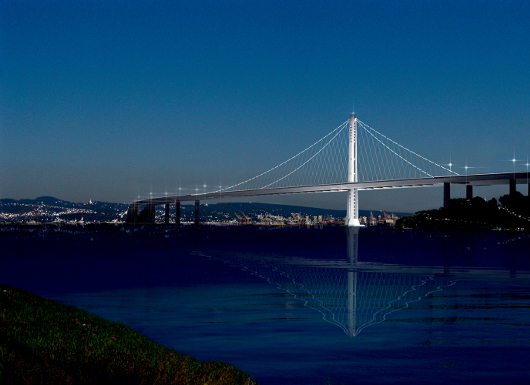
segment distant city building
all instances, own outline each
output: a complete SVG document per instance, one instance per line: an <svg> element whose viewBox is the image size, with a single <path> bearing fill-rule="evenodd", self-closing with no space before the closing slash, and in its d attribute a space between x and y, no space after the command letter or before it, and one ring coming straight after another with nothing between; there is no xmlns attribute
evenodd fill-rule
<svg viewBox="0 0 530 385"><path fill-rule="evenodd" d="M367 220L367 225L370 226L376 226L377 224L377 219L374 217L372 212L370 212L370 215Z"/></svg>

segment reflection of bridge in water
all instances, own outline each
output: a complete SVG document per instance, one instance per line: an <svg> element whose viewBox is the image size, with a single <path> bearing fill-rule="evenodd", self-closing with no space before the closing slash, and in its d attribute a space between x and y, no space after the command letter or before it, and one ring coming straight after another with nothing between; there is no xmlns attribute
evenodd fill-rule
<svg viewBox="0 0 530 385"><path fill-rule="evenodd" d="M348 260L324 259L320 260L286 256L240 255L233 257L211 257L258 276L277 288L290 294L305 307L311 308L321 314L323 320L340 328L348 337L355 337L368 327L385 321L392 313L414 307L415 303L425 299L456 284L465 287L472 281L488 281L494 284L514 284L516 276L515 268L507 270L480 268L451 267L448 262L443 266L427 267L365 262L358 260L359 228L348 228ZM521 271L517 273L518 278L530 283L530 273Z"/></svg>
<svg viewBox="0 0 530 385"><path fill-rule="evenodd" d="M395 265L386 266L379 264L364 263L358 261L359 228L348 228L348 260L343 263L338 261L329 262L282 257L261 258L240 256L236 258L222 258L223 262L233 265L258 276L280 289L292 295L294 299L303 302L304 306L321 313L323 320L339 327L350 337L355 337L367 327L384 321L389 314L409 307L411 303L418 301L434 292L442 290L456 282L450 274L434 274L432 269L414 269L414 273Z"/></svg>

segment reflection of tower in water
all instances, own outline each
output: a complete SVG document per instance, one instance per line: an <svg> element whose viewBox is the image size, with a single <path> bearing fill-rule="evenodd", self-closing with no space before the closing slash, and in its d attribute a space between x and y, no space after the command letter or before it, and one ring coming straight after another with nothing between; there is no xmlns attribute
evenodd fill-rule
<svg viewBox="0 0 530 385"><path fill-rule="evenodd" d="M358 262L358 251L359 227L347 228L348 234L348 262L352 268L348 270L348 312L348 336L352 337L356 335L357 295L357 290L358 272L353 270Z"/></svg>
<svg viewBox="0 0 530 385"><path fill-rule="evenodd" d="M358 261L359 228L348 228L348 262L328 263L321 261L288 258L284 257L270 258L243 257L222 259L227 263L241 268L264 279L271 284L292 295L294 299L302 302L304 306L321 313L323 320L339 327L350 337L354 337L367 327L384 321L389 314L409 307L411 303L418 301L432 293L455 283L447 277L435 277L427 274L419 275L404 272L394 266L388 267Z"/></svg>
<svg viewBox="0 0 530 385"><path fill-rule="evenodd" d="M359 265L358 258L359 228L347 228L348 234L348 275L347 322L348 328L343 330L351 337L358 335L363 329L373 324L383 322L388 314L409 307L409 303L418 301L432 293L440 290L444 286L450 286L455 283L446 279L436 279L431 276L421 276L397 272L373 271L361 271L363 265Z"/></svg>

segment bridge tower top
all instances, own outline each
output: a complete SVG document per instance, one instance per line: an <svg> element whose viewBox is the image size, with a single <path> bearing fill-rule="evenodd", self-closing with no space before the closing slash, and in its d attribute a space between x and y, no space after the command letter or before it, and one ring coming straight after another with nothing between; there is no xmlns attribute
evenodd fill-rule
<svg viewBox="0 0 530 385"><path fill-rule="evenodd" d="M348 174L348 182L358 182L357 161L357 118L355 114L351 114L349 122L349 151Z"/></svg>

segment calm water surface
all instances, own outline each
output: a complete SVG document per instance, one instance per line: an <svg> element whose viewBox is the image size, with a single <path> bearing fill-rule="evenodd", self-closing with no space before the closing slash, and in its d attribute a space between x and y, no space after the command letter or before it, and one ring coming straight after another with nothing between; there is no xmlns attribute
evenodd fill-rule
<svg viewBox="0 0 530 385"><path fill-rule="evenodd" d="M202 360L220 360L232 363L250 374L262 384L443 384L447 383L526 384L530 373L530 235L513 233L405 232L365 229L357 232L338 227L312 228L203 227L199 228L133 228L92 231L87 228L79 231L3 231L0 238L4 250L0 275L1 281L128 325L162 344Z"/></svg>

